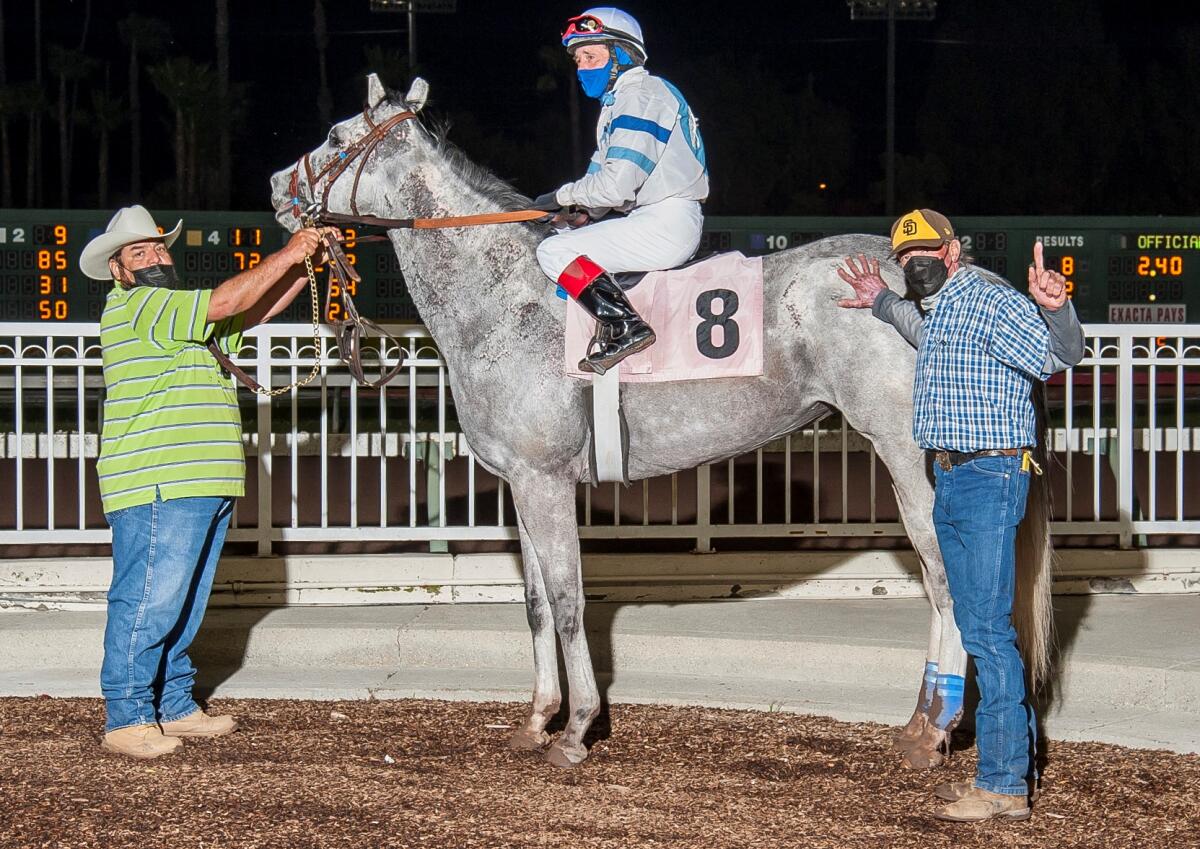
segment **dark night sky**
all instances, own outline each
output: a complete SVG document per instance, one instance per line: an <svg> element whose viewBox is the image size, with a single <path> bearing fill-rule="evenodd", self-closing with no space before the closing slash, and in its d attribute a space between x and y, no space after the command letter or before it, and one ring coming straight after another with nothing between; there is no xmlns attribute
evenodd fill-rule
<svg viewBox="0 0 1200 849"><path fill-rule="evenodd" d="M936 21L904 23L898 26L898 151L916 162L911 191L901 191L901 207L932 199L953 204L959 213L1005 211L990 204L1026 212L1126 213L1191 212L1177 172L1200 165L1179 141L1156 141L1158 129L1192 140L1200 135L1196 90L1182 76L1200 67L1200 10L1197 5L1071 0L941 0ZM652 70L676 82L697 110L712 157L715 213L877 212L884 140L885 25L851 21L844 0L809 0L797 3L710 0L667 2L632 0L624 6L644 24ZM432 84L432 109L455 122L452 138L529 194L536 194L577 175L559 113L565 113L565 93L539 90L539 47L556 44L563 19L582 10L578 3L459 0L457 14L419 16L418 69ZM265 209L267 175L318 143L324 131L315 112L317 81L309 0L231 0L232 78L248 84L250 116L236 131L234 206ZM330 72L337 116L347 116L361 104L365 46L374 44L405 50L404 16L370 13L368 0L326 0L331 35ZM115 23L131 10L167 18L175 34L174 53L213 62L213 3L200 1L111 3L95 0L87 51L110 62L114 90L123 91L126 60ZM773 162L807 141L812 147L839 147L831 196L809 201L783 187L756 189ZM824 119L813 133L751 147L751 165L741 150L777 130L775 119L808 90L847 131L823 135ZM145 86L148 184L161 186L172 177L169 121L160 96ZM32 36L31 0L6 1L9 82L27 77ZM84 0L43 0L46 42L78 43ZM1040 210L1038 189L1001 197L1005 182L988 182L991 138L1013 158L993 168L1021 171L1050 198ZM1090 94L1097 73L1084 54L1121 74L1125 87ZM119 202L128 171L123 132L115 140L113 186ZM806 181L826 166L820 158L778 168ZM1032 167L1041 149L1060 162L1080 158L1068 168ZM749 109L746 92L765 87L779 95ZM1068 117L1040 114L1073 99L1083 105ZM76 163L76 181L91 185L91 155ZM1042 147L1030 139L1049 123L1054 144ZM1153 152L1159 144L1178 147L1158 167ZM1161 191L1136 178L1143 170L1165 183ZM594 121L595 102L585 101L584 124ZM1076 193L1076 185L1095 176L1099 184ZM992 129L960 134L960 124Z"/></svg>

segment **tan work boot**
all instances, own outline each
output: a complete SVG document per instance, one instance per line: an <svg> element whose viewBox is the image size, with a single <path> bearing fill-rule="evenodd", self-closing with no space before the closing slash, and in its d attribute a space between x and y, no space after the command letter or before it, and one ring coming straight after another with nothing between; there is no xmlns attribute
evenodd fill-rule
<svg viewBox="0 0 1200 849"><path fill-rule="evenodd" d="M971 787L960 799L934 813L935 818L946 821L957 822L980 822L995 818L1011 820L1024 820L1029 818L1031 811L1027 798L1023 795L1018 796L993 793L976 787Z"/></svg>
<svg viewBox="0 0 1200 849"><path fill-rule="evenodd" d="M940 784L936 786L933 792L937 798L952 802L961 799L969 793L974 787L973 783L969 781L954 781ZM1040 795L1040 788L1035 787L1030 797L1030 803L1036 803Z"/></svg>
<svg viewBox="0 0 1200 849"><path fill-rule="evenodd" d="M229 734L237 729L237 721L231 716L226 715L218 716L209 716L202 709L198 709L189 715L177 720L161 723L162 733L169 737L217 737Z"/></svg>
<svg viewBox="0 0 1200 849"><path fill-rule="evenodd" d="M184 741L164 736L157 724L142 724L118 729L104 734L101 745L104 750L140 759L151 759L175 752L182 747Z"/></svg>

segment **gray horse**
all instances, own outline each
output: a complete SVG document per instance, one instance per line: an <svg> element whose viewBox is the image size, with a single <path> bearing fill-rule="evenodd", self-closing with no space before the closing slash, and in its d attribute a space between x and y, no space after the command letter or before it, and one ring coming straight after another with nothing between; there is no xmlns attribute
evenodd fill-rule
<svg viewBox="0 0 1200 849"><path fill-rule="evenodd" d="M584 595L576 514L576 487L590 481L586 383L563 376L565 307L535 262L535 249L548 230L542 225L510 224L448 230L388 231L414 302L444 357L462 428L478 461L509 484L516 508L536 669L531 714L510 740L515 748L545 751L546 760L561 767L575 766L588 757L583 738L601 706L584 628ZM625 386L621 392L629 430L629 477L636 481L747 453L836 409L871 442L891 473L904 525L923 565L923 583L933 607L927 659L945 673L964 674L966 663L931 519L933 492L925 457L911 437L911 390L915 353L896 333L864 312L840 309L835 302L848 291L834 272L843 256L877 257L889 286L902 288L900 270L887 260L888 242L880 237L844 235L764 257L764 372L761 377ZM414 119L388 125L385 139L364 149L354 144L406 109L416 114L427 100L428 84L417 78L405 98L390 95L371 74L365 111L334 126L326 142L309 154L311 167L286 168L271 179L278 221L294 230L293 197L323 196L330 211L398 218L461 215L526 208L529 201ZM1036 681L1047 670L1050 632L1048 527L1044 491L1033 496L1018 548L1020 593L1015 617L1028 664ZM923 693L913 717L895 741L910 767L940 764L953 723L934 723L938 707L922 709ZM555 638L565 661L571 711L562 734L553 743L545 728L562 704ZM307 177L345 151L361 158L343 178L313 187Z"/></svg>

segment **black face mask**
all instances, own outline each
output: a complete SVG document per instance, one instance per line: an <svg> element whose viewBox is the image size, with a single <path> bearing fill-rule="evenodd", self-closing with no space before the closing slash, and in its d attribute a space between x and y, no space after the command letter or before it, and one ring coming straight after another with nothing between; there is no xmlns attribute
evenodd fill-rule
<svg viewBox="0 0 1200 849"><path fill-rule="evenodd" d="M908 259L904 267L904 276L907 286L922 298L926 298L938 292L945 283L948 276L948 270L943 259L935 256L915 256Z"/></svg>
<svg viewBox="0 0 1200 849"><path fill-rule="evenodd" d="M148 286L171 289L182 289L182 282L176 272L174 265L162 264L158 264L131 271L136 286Z"/></svg>

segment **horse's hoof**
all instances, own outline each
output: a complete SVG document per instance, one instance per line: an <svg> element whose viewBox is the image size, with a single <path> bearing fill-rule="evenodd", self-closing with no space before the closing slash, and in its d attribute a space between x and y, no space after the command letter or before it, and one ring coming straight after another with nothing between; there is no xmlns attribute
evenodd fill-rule
<svg viewBox="0 0 1200 849"><path fill-rule="evenodd" d="M546 748L552 738L543 731L535 732L525 728L521 728L513 733L509 739L509 748L518 751L540 751Z"/></svg>
<svg viewBox="0 0 1200 849"><path fill-rule="evenodd" d="M556 743L546 751L544 757L547 762L559 768L568 769L576 767L588 757L588 750L584 746L566 747Z"/></svg>
<svg viewBox="0 0 1200 849"><path fill-rule="evenodd" d="M909 769L933 769L941 766L945 761L945 757L939 749L931 749L919 747L906 750L901 761L902 766Z"/></svg>
<svg viewBox="0 0 1200 849"><path fill-rule="evenodd" d="M893 735L892 742L893 748L901 752L906 752L914 746L920 739L928 723L928 717L922 713L916 713L902 729Z"/></svg>

